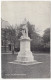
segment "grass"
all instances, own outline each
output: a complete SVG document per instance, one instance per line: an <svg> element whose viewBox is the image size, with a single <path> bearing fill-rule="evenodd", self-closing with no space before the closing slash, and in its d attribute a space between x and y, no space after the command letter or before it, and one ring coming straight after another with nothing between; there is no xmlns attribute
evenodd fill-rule
<svg viewBox="0 0 51 80"><path fill-rule="evenodd" d="M40 64L28 65L28 66L16 64L11 64L7 62L14 62L12 61L16 60L17 56L17 54L11 55L13 54L3 54L1 55L2 59L1 57L2 61L1 59L2 63L1 61L2 66L1 64L2 71L1 75L2 73L2 78L50 78L50 54L46 54L42 53L43 54L34 54L35 61L36 60L40 62L44 62Z"/></svg>

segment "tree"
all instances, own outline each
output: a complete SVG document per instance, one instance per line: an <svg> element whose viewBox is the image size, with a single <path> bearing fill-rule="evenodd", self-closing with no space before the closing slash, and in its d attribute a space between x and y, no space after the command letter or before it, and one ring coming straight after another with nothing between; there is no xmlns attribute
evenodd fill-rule
<svg viewBox="0 0 51 80"><path fill-rule="evenodd" d="M28 34L31 39L32 37L32 36L35 32L35 25L30 24L29 20L27 23L28 30Z"/></svg>
<svg viewBox="0 0 51 80"><path fill-rule="evenodd" d="M4 41L5 51L6 52L7 40L7 34L6 36L7 32L7 29L4 28L4 30L2 27L1 31L2 29L1 34L1 39L3 43Z"/></svg>
<svg viewBox="0 0 51 80"><path fill-rule="evenodd" d="M2 41L4 41L5 51L6 53L6 48L8 44L8 40L9 41L11 45L15 47L16 41L17 36L16 38L16 33L15 29L13 29L12 25L10 29L10 25L7 29L7 27L5 28L1 28L2 31L1 32L2 37L1 35Z"/></svg>
<svg viewBox="0 0 51 80"><path fill-rule="evenodd" d="M47 28L44 32L43 38L44 42L45 43L50 42L50 28Z"/></svg>
<svg viewBox="0 0 51 80"><path fill-rule="evenodd" d="M32 51L36 50L40 49L40 48L42 45L42 37L41 37L36 33L35 29L35 25L30 24L29 20L27 23L28 31L28 36L32 39L31 44L31 50L34 50ZM21 33L22 27L26 24L21 24L18 29L18 40L20 38L22 34Z"/></svg>
<svg viewBox="0 0 51 80"><path fill-rule="evenodd" d="M8 29L8 35L7 36L8 42L9 40L12 46L12 51L14 55L14 51L16 42L16 37L17 39L16 35L16 31L13 27L10 29Z"/></svg>
<svg viewBox="0 0 51 80"><path fill-rule="evenodd" d="M50 28L47 28L44 32L43 38L44 46L44 50L50 52Z"/></svg>

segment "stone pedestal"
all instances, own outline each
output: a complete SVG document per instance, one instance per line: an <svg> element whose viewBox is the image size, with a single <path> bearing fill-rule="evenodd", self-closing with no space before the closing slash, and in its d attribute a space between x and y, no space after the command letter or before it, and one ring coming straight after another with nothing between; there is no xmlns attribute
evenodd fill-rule
<svg viewBox="0 0 51 80"><path fill-rule="evenodd" d="M20 37L22 38L18 40L20 40L20 52L18 53L17 60L19 62L33 62L34 61L34 57L31 51L30 46L31 39L29 37L25 38Z"/></svg>

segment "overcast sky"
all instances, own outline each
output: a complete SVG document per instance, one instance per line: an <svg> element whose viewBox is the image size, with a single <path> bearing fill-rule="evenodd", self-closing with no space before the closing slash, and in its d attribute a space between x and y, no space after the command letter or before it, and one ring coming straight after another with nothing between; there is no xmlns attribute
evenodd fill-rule
<svg viewBox="0 0 51 80"><path fill-rule="evenodd" d="M42 35L44 30L49 27L50 27L50 4L51 2L46 2L48 1L44 2L38 2L40 1L36 2L35 1L33 2L20 2L14 1L16 2L12 1L8 2L10 1L4 1L3 3L2 1L1 8L1 15L2 19L6 20L7 21L12 25L13 23L13 25L18 24L18 25L23 22L24 18L25 18L29 21L30 21L31 24L35 24L36 32L37 30L39 34Z"/></svg>

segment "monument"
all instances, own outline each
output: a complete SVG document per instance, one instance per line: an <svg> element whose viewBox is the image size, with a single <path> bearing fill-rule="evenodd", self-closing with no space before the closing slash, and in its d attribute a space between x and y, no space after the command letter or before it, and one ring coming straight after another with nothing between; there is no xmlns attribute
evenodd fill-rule
<svg viewBox="0 0 51 80"><path fill-rule="evenodd" d="M28 33L27 22L25 20L24 25L22 28L22 32L21 30L22 34L22 35L19 40L20 42L20 52L19 50L17 57L15 58L17 59L12 62L8 62L10 63L17 64L26 65L30 65L42 63L43 62L39 62L35 60L32 52L31 51L31 47L30 42L31 44L32 39L30 39L30 36L29 38Z"/></svg>
<svg viewBox="0 0 51 80"><path fill-rule="evenodd" d="M32 39L29 38L28 33L27 22L25 20L24 26L22 28L22 35L19 40L20 42L20 52L18 53L17 60L15 61L22 62L33 62L34 61L34 57L31 51L30 44Z"/></svg>

